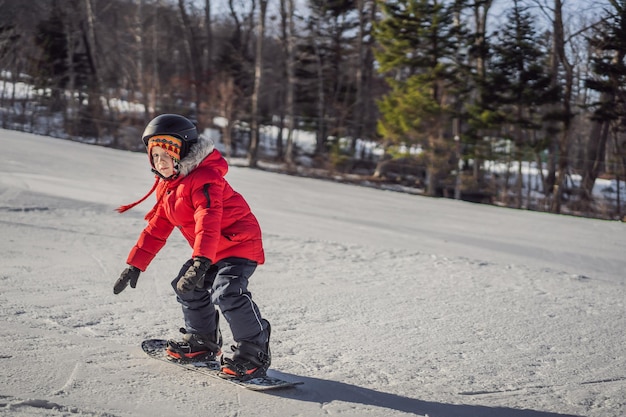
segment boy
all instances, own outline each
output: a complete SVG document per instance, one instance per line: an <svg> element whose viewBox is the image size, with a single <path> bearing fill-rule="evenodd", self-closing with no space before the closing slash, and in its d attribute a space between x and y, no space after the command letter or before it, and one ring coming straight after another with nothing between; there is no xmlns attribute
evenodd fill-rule
<svg viewBox="0 0 626 417"><path fill-rule="evenodd" d="M269 342L271 329L268 321L263 319L247 288L249 279L258 265L265 261L260 227L244 198L231 187L224 177L228 169L227 163L208 138L200 137L194 124L182 115L164 114L155 118L147 125L142 137L155 177L155 183L146 196L134 203L117 209L121 213L139 204L156 190L157 202L145 217L148 222L127 258L128 266L114 285L114 294L119 294L130 283L131 288L135 288L140 272L145 271L152 260L165 244L174 227L178 228L192 248L192 257L184 263L172 285L182 308L185 324L181 341L168 340L167 353L176 359L185 360L201 358L212 360L221 354L222 340L217 305L230 326L236 346L232 346L233 354L231 358L222 357L221 375L227 378L249 379L265 375L271 361Z"/></svg>

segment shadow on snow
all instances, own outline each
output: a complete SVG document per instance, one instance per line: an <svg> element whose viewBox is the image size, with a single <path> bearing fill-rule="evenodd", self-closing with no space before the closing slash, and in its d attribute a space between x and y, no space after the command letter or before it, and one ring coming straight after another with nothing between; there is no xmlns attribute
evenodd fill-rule
<svg viewBox="0 0 626 417"><path fill-rule="evenodd" d="M270 391L266 393L289 399L326 404L336 401L372 406L430 417L532 417L580 417L569 414L563 414L525 409L520 409L461 404L449 404L425 401L399 395L382 392L345 383L328 380L293 375L272 370L271 375L290 381L302 381L305 385L300 385L295 389L276 391Z"/></svg>

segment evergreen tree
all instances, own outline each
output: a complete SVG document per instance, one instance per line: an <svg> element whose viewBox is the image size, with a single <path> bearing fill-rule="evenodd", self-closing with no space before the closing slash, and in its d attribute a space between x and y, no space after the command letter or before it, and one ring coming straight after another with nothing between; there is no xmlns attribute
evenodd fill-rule
<svg viewBox="0 0 626 417"><path fill-rule="evenodd" d="M583 194L589 202L592 198L592 193L595 180L602 171L605 158L607 141L610 131L619 132L625 132L626 126L626 0L610 0L612 10L607 10L607 15L603 24L596 32L589 42L595 53L592 59L592 68L595 78L586 80L587 87L598 92L598 98L593 105L594 112L592 118L594 123L588 144L582 184ZM626 160L626 155L621 155L622 163Z"/></svg>
<svg viewBox="0 0 626 417"><path fill-rule="evenodd" d="M490 156L484 145L483 137L493 137L498 125L498 115L489 101L491 93L491 88L487 82L487 65L491 52L491 36L488 36L487 27L487 20L493 0L476 0L468 6L473 16L473 31L468 37L469 42L468 55L468 68L467 73L469 93L468 99L464 101L460 116L464 123L462 137L465 147L463 156L473 161L473 187L480 192L484 192L482 162Z"/></svg>
<svg viewBox="0 0 626 417"><path fill-rule="evenodd" d="M558 99L557 91L551 85L550 76L545 58L549 56L549 49L543 37L536 33L535 19L518 0L514 0L513 6L507 14L506 22L493 48L493 52L488 77L488 85L484 92L488 110L483 119L492 125L497 124L500 128L499 136L511 141L513 145L514 159L518 165L516 188L517 196L517 208L522 206L522 173L521 166L525 156L535 143L545 143L534 140L543 126L543 120L547 113L541 107L554 102ZM508 172L505 184L505 200L508 190Z"/></svg>
<svg viewBox="0 0 626 417"><path fill-rule="evenodd" d="M354 68L351 62L355 53L353 45L358 23L358 16L356 12L356 0L309 0L310 14L307 21L308 32L311 37L307 45L302 45L300 52L300 67L297 74L303 76L297 100L306 107L306 100L310 103L308 116L314 121L317 139L316 154L320 154L326 151L327 137L344 137L350 134L348 128L353 117L352 111L355 100L355 85Z"/></svg>
<svg viewBox="0 0 626 417"><path fill-rule="evenodd" d="M458 18L462 1L419 0L380 1L383 18L376 26L375 37L380 47L376 52L380 72L386 75L391 91L380 100L379 132L390 146L417 144L421 146L426 166L428 188L426 193L433 195L437 194L441 180L446 178L453 166L452 153L454 142L450 133L454 109L454 94L461 84L458 78L458 60L463 31Z"/></svg>
<svg viewBox="0 0 626 417"><path fill-rule="evenodd" d="M41 50L41 60L38 64L39 70L36 81L38 86L50 92L50 102L57 108L63 108L66 112L65 119L67 132L71 135L86 137L94 137L95 128L92 117L87 110L88 105L82 103L91 103L95 100L90 100L91 87L95 82L94 68L89 59L87 42L84 33L76 22L79 9L76 4L70 0L64 2L60 0L53 2L49 18L38 23L35 41L37 45ZM65 98L64 90L69 91L70 99ZM75 6L71 9L67 9L68 5ZM62 102L68 100L67 104Z"/></svg>

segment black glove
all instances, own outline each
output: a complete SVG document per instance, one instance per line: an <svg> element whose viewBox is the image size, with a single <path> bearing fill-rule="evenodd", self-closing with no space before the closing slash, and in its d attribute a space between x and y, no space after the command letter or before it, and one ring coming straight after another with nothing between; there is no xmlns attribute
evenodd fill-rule
<svg viewBox="0 0 626 417"><path fill-rule="evenodd" d="M118 294L124 290L130 282L131 288L135 288L139 276L141 271L137 268L133 266L130 266L124 270L116 282L114 286L114 294Z"/></svg>
<svg viewBox="0 0 626 417"><path fill-rule="evenodd" d="M193 260L193 264L189 267L185 273L179 280L177 284L177 291L180 293L186 293L194 289L196 286L200 288L204 285L204 277L212 262L208 259L203 257L195 257Z"/></svg>

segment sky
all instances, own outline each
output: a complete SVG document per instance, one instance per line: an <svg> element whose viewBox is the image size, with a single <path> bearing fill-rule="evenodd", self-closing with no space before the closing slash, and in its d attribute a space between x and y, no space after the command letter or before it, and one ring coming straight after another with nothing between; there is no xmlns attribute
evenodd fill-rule
<svg viewBox="0 0 626 417"><path fill-rule="evenodd" d="M596 21L598 17L603 16L609 4L609 0L561 0L563 11L563 18L566 32L579 30L581 26L581 21L587 24ZM529 7L529 11L537 16L540 24L545 22L546 27L550 27L551 23L554 6L554 0L524 0L520 3ZM512 0L494 0L491 7L488 22L497 23L506 19L506 15L512 4Z"/></svg>
<svg viewBox="0 0 626 417"><path fill-rule="evenodd" d="M176 338L183 319L169 282L192 251L176 233L133 288L114 296L112 286L125 266L125 258L145 223L142 217L153 202L149 201L120 216L113 208L142 197L153 182L146 155L0 129L3 156L0 175L0 416L187 416L191 415L268 416L312 416L546 417L565 416L614 417L626 415L625 272L626 235L623 223L508 209L444 199L437 199L231 166L226 179L245 196L262 225L267 260L250 279L250 291L273 329L271 374L305 383L292 390L265 394L252 392L148 358L139 347L144 338ZM233 341L227 328L222 327L226 346Z"/></svg>

